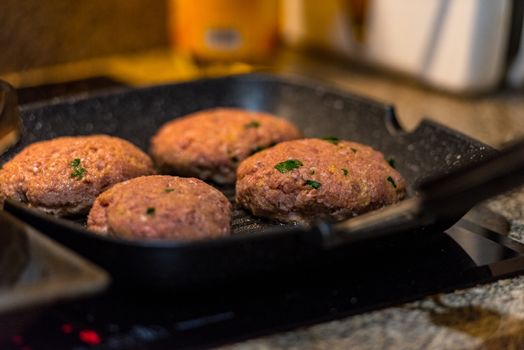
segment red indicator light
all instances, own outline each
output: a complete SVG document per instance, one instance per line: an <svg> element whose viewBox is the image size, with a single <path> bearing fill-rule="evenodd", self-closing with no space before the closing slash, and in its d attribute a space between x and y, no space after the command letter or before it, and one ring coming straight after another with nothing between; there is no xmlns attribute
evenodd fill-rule
<svg viewBox="0 0 524 350"><path fill-rule="evenodd" d="M81 341L87 344L92 345L96 345L100 344L101 340L99 335L95 331L91 330L83 330L79 332L79 337Z"/></svg>
<svg viewBox="0 0 524 350"><path fill-rule="evenodd" d="M11 340L14 345L18 345L19 346L23 344L23 339L20 335L16 335L11 337Z"/></svg>
<svg viewBox="0 0 524 350"><path fill-rule="evenodd" d="M73 331L73 326L71 324L67 323L66 323L61 326L61 328L62 332L68 334L72 333Z"/></svg>

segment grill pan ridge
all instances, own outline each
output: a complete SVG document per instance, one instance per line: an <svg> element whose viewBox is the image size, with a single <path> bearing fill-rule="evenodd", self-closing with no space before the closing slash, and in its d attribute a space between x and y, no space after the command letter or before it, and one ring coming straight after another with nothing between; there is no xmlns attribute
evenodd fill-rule
<svg viewBox="0 0 524 350"><path fill-rule="evenodd" d="M292 121L300 128L306 137L321 137L332 136L367 144L383 152L386 159L393 158L399 171L412 186L427 178L479 160L494 152L488 146L434 122L425 120L411 134L400 130L392 106L357 96L322 83L302 78L267 74L248 74L219 78L198 80L184 83L123 90L118 92L35 104L22 108L22 117L25 130L19 143L0 157L1 165L30 143L62 136L103 133L125 138L147 152L151 137L161 125L170 120L198 110L216 107L237 107L272 113ZM92 235L77 223L50 217L14 203L7 203L5 208L47 234L85 255L110 271L119 280L141 285L164 287L191 287L228 280L258 272L270 272L277 268L295 266L301 262L315 260L324 253L317 243L321 234L314 229L279 224L252 216L235 206L232 228L234 236L224 239L196 242L162 242L126 241ZM219 187L234 204L234 187ZM157 266L157 274L152 277L148 266ZM120 258L115 261L114 255L117 250ZM138 258L141 264L133 263Z"/></svg>

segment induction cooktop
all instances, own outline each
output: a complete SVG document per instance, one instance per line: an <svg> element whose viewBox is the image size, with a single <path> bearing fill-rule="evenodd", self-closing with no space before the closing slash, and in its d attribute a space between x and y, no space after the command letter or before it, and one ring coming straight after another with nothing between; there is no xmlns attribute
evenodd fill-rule
<svg viewBox="0 0 524 350"><path fill-rule="evenodd" d="M162 294L116 287L99 296L62 303L40 310L30 310L0 317L0 332L4 338L2 349L34 350L41 349L157 349L204 348L340 318L413 300L428 295L462 288L516 274L524 270L524 246L507 237L507 225L485 224L471 213L445 232L428 232L418 237L409 236L370 242L355 247L353 252L346 249L333 252L325 261L303 266L298 270L270 277L247 279L227 288L203 290L196 292L171 292Z"/></svg>
<svg viewBox="0 0 524 350"><path fill-rule="evenodd" d="M322 260L306 264L297 269L270 276L253 276L228 287L188 292L167 292L162 294L122 287L115 287L97 296L65 302L38 309L31 309L0 316L0 348L21 350L56 349L160 349L205 348L336 319L417 299L427 295L459 289L524 272L524 246L508 238L508 225L495 214L476 208L446 232L422 232L419 236L406 235L355 244L349 249L334 250ZM58 95L73 88L59 86L57 90L47 87L18 92L22 102L32 102ZM122 85L102 78L74 83L75 92Z"/></svg>

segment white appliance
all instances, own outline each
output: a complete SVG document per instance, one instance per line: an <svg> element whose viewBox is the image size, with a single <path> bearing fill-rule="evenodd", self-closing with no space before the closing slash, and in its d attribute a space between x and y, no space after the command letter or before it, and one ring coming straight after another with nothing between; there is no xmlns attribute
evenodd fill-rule
<svg viewBox="0 0 524 350"><path fill-rule="evenodd" d="M363 0L283 0L282 5L282 32L284 40L291 45L322 47L361 61L413 76L429 85L454 92L472 93L489 91L497 87L505 80L514 87L524 86L524 27L522 23L523 1L519 0L367 0L363 21L363 35L360 41L355 38L355 25L352 21L352 3L359 3Z"/></svg>

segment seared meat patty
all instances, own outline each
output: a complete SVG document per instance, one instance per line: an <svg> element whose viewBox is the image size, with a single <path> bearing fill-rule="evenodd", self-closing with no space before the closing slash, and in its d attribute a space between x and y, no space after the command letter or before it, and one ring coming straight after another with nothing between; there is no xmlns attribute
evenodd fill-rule
<svg viewBox="0 0 524 350"><path fill-rule="evenodd" d="M153 164L149 156L127 141L122 139L105 135L94 135L78 137L63 137L31 144L4 165L0 171L0 206L7 197L20 201L51 214L62 216L87 213L95 199L99 194L114 184L138 176L154 174Z"/></svg>
<svg viewBox="0 0 524 350"><path fill-rule="evenodd" d="M231 108L216 108L218 109L203 110L169 122L162 126L152 139L150 152L162 173L196 177L206 180L211 180L222 184L235 182L235 171L239 162L258 151L283 141L295 139L300 136L299 130L288 121L266 113L257 112Z"/></svg>
<svg viewBox="0 0 524 350"><path fill-rule="evenodd" d="M309 223L318 218L331 221L339 221L399 201L405 196L406 182L397 171L389 165L381 153L367 146L358 143L333 139L302 139L282 143L249 157L240 164L237 171L236 194L237 202L257 216L271 218L286 222Z"/></svg>
<svg viewBox="0 0 524 350"><path fill-rule="evenodd" d="M88 228L102 235L112 235L124 238L176 239L187 240L225 236L230 233L231 205L227 198L218 190L198 179L169 176L144 176L120 183L100 195L96 200L89 214L88 221Z"/></svg>

